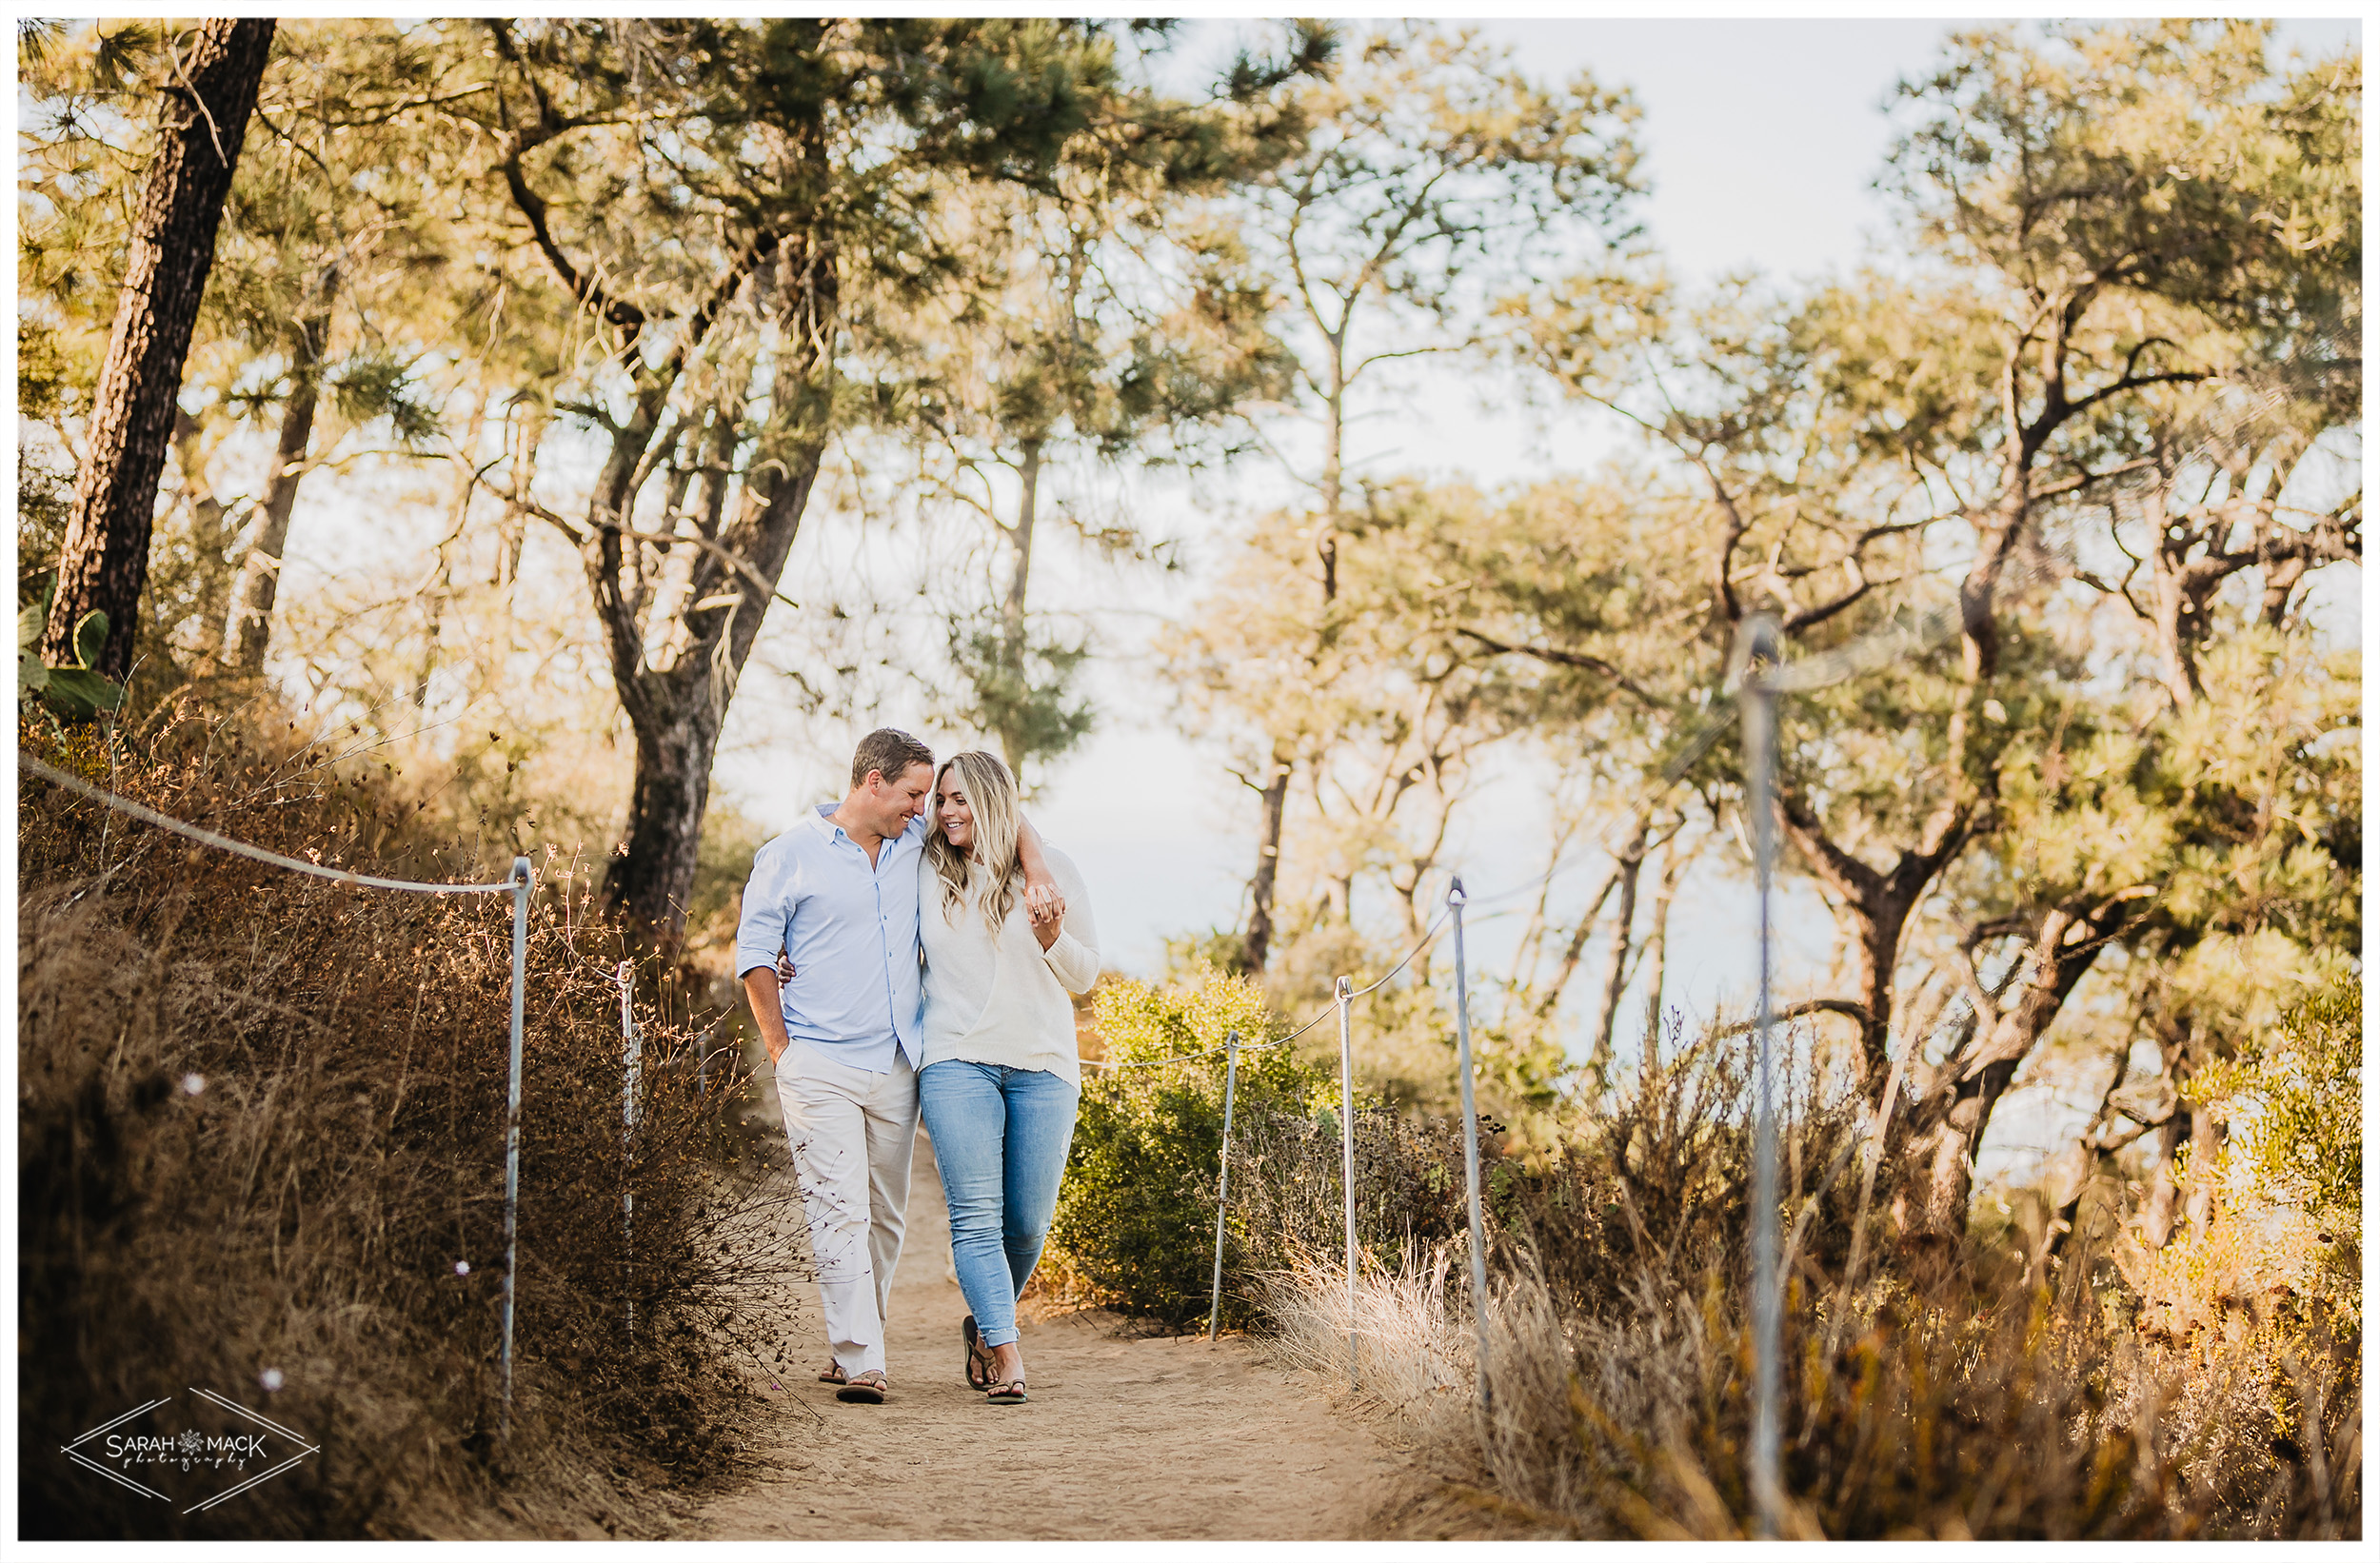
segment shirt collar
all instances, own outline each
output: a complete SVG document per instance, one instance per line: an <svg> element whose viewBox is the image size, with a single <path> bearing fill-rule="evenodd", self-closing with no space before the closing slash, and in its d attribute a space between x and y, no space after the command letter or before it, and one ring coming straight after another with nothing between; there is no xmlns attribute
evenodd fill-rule
<svg viewBox="0 0 2380 1563"><path fill-rule="evenodd" d="M830 842L836 841L852 841L843 828L830 818L839 804L829 802L816 805L809 821L813 829ZM902 832L893 837L882 838L886 845L903 841L909 833L909 827L904 826Z"/></svg>

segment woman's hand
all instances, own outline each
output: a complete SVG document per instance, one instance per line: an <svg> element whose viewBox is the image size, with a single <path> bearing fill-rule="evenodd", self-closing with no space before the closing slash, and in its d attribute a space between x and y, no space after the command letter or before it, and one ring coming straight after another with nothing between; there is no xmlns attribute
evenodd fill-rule
<svg viewBox="0 0 2380 1563"><path fill-rule="evenodd" d="M1029 820L1020 817L1018 838L1018 865L1024 881L1024 905L1030 921L1044 949L1055 937L1065 904L1050 873L1039 833Z"/></svg>
<svg viewBox="0 0 2380 1563"><path fill-rule="evenodd" d="M794 979L796 973L788 952L780 951L776 964L776 970L781 984L788 984Z"/></svg>
<svg viewBox="0 0 2380 1563"><path fill-rule="evenodd" d="M1065 901L1053 883L1035 883L1028 881L1023 897L1024 906L1030 922L1044 947L1054 939L1065 911ZM1049 931L1043 934L1044 923Z"/></svg>

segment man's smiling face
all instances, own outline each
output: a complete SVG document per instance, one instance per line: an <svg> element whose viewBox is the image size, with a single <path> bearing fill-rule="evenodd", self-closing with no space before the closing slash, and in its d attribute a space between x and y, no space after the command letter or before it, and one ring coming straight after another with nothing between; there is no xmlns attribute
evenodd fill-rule
<svg viewBox="0 0 2380 1563"><path fill-rule="evenodd" d="M897 780L887 780L882 773L872 771L863 791L865 796L865 822L884 839L896 839L927 805L933 785L933 767L923 762L909 765Z"/></svg>

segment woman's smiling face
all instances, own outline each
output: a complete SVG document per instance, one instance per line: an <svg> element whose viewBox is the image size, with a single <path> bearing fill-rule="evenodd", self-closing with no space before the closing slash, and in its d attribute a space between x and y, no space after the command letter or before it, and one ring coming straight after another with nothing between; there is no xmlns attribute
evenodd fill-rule
<svg viewBox="0 0 2380 1563"><path fill-rule="evenodd" d="M956 766L944 770L937 784L936 793L937 816L945 837L952 846L964 853L973 848L973 815Z"/></svg>

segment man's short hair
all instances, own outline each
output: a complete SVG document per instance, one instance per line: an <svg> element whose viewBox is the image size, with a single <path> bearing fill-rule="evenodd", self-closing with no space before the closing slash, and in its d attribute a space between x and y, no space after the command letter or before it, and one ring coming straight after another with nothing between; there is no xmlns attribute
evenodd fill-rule
<svg viewBox="0 0 2380 1563"><path fill-rule="evenodd" d="M879 772L888 781L897 781L912 765L922 763L930 767L935 762L932 750L913 736L902 730L886 727L870 732L858 743L853 760L851 782L854 787L863 785L870 772Z"/></svg>

